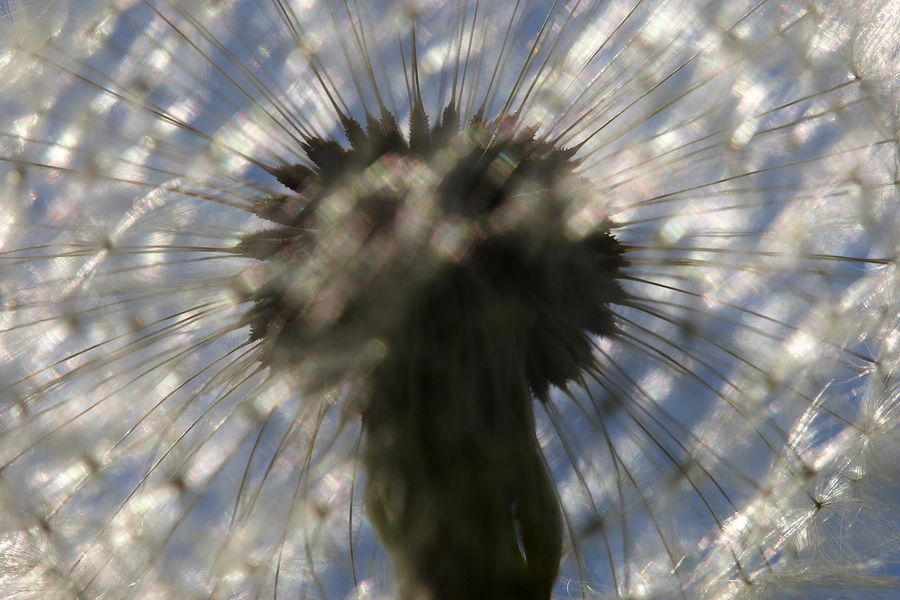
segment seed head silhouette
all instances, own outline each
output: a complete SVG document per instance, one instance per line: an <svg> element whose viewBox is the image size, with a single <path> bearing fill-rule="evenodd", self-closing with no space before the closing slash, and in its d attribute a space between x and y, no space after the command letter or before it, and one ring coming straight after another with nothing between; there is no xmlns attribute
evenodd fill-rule
<svg viewBox="0 0 900 600"><path fill-rule="evenodd" d="M4 180L0 237L0 596L11 598L395 598L410 600L596 598L892 598L897 592L897 336L897 2L499 1L357 2L261 0L0 3L0 174Z"/></svg>

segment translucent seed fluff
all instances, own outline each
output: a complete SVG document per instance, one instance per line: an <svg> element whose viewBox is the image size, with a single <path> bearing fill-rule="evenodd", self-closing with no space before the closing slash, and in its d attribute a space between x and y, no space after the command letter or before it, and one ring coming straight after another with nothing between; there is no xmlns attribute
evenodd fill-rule
<svg viewBox="0 0 900 600"><path fill-rule="evenodd" d="M900 362L898 131L900 109L898 1L548 0L0 0L0 598L21 599L349 598L419 600L894 598L900 593L900 432L896 363Z"/></svg>

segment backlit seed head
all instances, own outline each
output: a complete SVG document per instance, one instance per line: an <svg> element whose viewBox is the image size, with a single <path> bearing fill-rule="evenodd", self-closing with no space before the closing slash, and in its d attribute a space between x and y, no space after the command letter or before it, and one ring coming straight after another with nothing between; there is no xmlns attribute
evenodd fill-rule
<svg viewBox="0 0 900 600"><path fill-rule="evenodd" d="M243 236L236 251L263 262L266 277L246 298L254 303L247 315L252 341L260 341L265 365L312 364L311 388L333 387L342 376L341 365L360 367L374 341L391 349L406 342L409 330L419 327L411 318L447 320L447 332L470 319L490 318L494 324L484 334L511 338L522 375L535 395L546 400L550 385L561 387L595 364L590 335L611 336L616 329L609 304L626 302L617 279L624 249L609 232L610 221L600 219L590 233L572 226L572 207L594 193L591 182L576 174L575 151L557 148L508 116L485 123L477 114L461 132L453 105L446 107L441 125L428 132L426 117L413 115L408 141L397 129L393 117L371 122L366 132L349 119L345 131L351 148L317 138L303 144L312 166L297 164L270 169L274 177L295 192L258 201L256 214L279 225ZM440 298L454 297L447 309L432 305Z"/></svg>
<svg viewBox="0 0 900 600"><path fill-rule="evenodd" d="M596 367L593 336L611 337L617 331L610 305L627 299L617 280L624 250L601 220L592 232L572 232L572 196L592 194L590 182L575 175L574 152L557 148L506 116L485 124L478 113L461 132L453 104L444 109L442 123L429 132L423 110L413 110L408 140L399 133L392 115L370 123L366 133L354 121L344 120L351 149L317 138L303 144L312 166L288 165L270 170L293 193L258 202L258 215L280 225L245 236L236 248L245 256L265 262L267 280L247 298L254 302L246 317L266 367L305 369L308 392L356 379L365 436L362 452L367 477L366 510L374 528L393 557L404 599L548 599L562 555L563 523L556 491L536 437L531 396L548 402L550 386L562 387Z"/></svg>
<svg viewBox="0 0 900 600"><path fill-rule="evenodd" d="M753 599L772 597L895 597L897 540L897 312L897 0L354 1L308 0L0 0L0 543L0 598L393 598L433 600L570 597Z"/></svg>

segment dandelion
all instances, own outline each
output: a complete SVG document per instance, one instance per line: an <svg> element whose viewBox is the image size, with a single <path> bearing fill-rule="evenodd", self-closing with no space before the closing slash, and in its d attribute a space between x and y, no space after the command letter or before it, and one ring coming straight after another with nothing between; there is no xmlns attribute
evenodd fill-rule
<svg viewBox="0 0 900 600"><path fill-rule="evenodd" d="M0 158L4 216L0 230L0 507L0 592L9 598L642 598L891 597L897 587L897 327L896 2L417 2L95 0L90 2L2 3Z"/></svg>

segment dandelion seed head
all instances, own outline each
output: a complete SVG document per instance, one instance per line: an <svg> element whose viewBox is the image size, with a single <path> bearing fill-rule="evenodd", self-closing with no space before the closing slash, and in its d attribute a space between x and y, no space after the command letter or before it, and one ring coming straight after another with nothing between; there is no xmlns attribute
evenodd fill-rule
<svg viewBox="0 0 900 600"><path fill-rule="evenodd" d="M11 597L255 597L265 593L306 597L421 595L464 570L485 589L507 593L528 576L542 597L749 598L826 593L890 595L896 546L890 497L896 486L895 350L895 3L645 2L345 4L326 2L125 2L31 3L4 15L0 149L5 181L0 388L3 592ZM407 146L421 143L453 101L460 125L432 151L388 149L347 168L356 144L385 130ZM572 153L552 169L522 170L524 153L548 158L565 149ZM448 193L455 180L489 192ZM418 422L409 407L434 411ZM491 193L516 178L496 203Z"/></svg>

